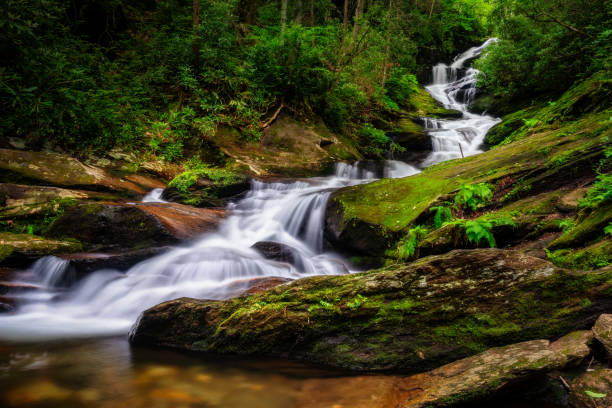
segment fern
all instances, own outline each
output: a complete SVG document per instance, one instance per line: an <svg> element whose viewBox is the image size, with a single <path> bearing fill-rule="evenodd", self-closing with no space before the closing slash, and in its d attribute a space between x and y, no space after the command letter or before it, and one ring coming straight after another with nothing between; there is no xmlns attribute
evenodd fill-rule
<svg viewBox="0 0 612 408"><path fill-rule="evenodd" d="M612 236L612 223L609 224L609 225L604 228L604 232L607 236L608 235Z"/></svg>
<svg viewBox="0 0 612 408"><path fill-rule="evenodd" d="M493 226L493 222L487 221L469 220L465 222L465 232L468 240L478 246L482 240L485 240L491 248L496 247L496 242L491 230Z"/></svg>
<svg viewBox="0 0 612 408"><path fill-rule="evenodd" d="M490 186L486 183L481 183L472 185L462 184L459 191L455 197L455 206L460 207L464 210L474 211L483 206L489 201L491 200L493 195Z"/></svg>
<svg viewBox="0 0 612 408"><path fill-rule="evenodd" d="M400 244L399 251L399 259L403 260L411 258L417 253L418 244L419 240L423 238L427 233L427 229L422 226L417 226L410 229L406 238L403 244Z"/></svg>
<svg viewBox="0 0 612 408"><path fill-rule="evenodd" d="M452 219L452 214L451 210L447 207L443 206L437 206L435 207L431 207L430 210L431 212L435 212L434 219L434 225L436 229L441 228L444 223Z"/></svg>

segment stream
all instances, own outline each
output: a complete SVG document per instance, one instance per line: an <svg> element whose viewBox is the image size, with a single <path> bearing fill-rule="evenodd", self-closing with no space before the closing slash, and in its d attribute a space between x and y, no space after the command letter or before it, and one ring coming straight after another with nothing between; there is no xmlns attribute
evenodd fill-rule
<svg viewBox="0 0 612 408"><path fill-rule="evenodd" d="M0 315L0 405L15 407L31 406L148 407L200 406L205 407L316 407L306 383L310 382L323 400L335 391L322 380L343 374L315 369L291 362L266 360L242 361L231 359L218 360L169 351L130 349L125 336L142 311L161 302L183 296L210 299L227 299L247 289L249 280L265 277L299 278L317 275L335 275L355 272L342 257L325 247L323 235L325 206L329 195L338 188L369 182L382 177L400 178L417 174L425 167L444 161L481 153L486 132L500 119L468 112L468 105L475 95L476 69L464 67L483 51L493 39L460 55L450 65L440 64L433 68L433 83L425 89L445 107L463 112L462 119L423 119L433 142L433 150L421 163L386 162L382 165L337 163L332 176L285 182L252 181L250 192L241 200L228 205L229 215L216 232L207 234L195 241L139 263L126 272L99 270L74 285L66 287L69 262L55 257L43 257L21 274L24 283L40 286L41 290L16 295L18 307L14 313ZM292 264L267 259L251 247L261 241L272 241L293 247L296 260ZM147 202L163 202L158 188L142 199ZM361 406L356 399L351 406Z"/></svg>

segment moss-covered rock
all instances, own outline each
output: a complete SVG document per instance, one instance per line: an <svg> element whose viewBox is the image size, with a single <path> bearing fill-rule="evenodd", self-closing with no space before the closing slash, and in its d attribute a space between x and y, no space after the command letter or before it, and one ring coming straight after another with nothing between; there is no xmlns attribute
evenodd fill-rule
<svg viewBox="0 0 612 408"><path fill-rule="evenodd" d="M173 347L214 353L283 356L349 369L423 371L482 351L488 348L531 339L552 338L573 330L590 327L602 310L612 305L612 270L595 273L572 273L558 268L544 260L527 256L517 252L492 249L458 251L423 259L408 265L396 265L383 269L354 275L314 277L293 282L258 295L223 301L205 301L185 298L167 302L145 311L131 333L132 343Z"/></svg>
<svg viewBox="0 0 612 408"><path fill-rule="evenodd" d="M342 249L382 256L385 251L396 246L399 239L406 235L409 229L423 221L422 214L428 214L430 207L439 203L439 196L453 193L463 184L487 182L495 187L493 200L487 209L495 209L526 197L561 189L572 191L597 175L594 168L602 158L612 139L612 123L609 119L612 109L598 111L565 121L559 119L565 110L561 107L568 97L564 96L558 105L551 104L537 110L534 121L527 120L521 128L507 137L499 147L481 154L462 159L448 161L426 169L420 174L402 179L384 180L369 184L350 187L336 191L330 196L326 217L326 234L331 242ZM364 239L364 230L370 235ZM588 92L583 87L579 87L582 92ZM568 94L576 93L574 88Z"/></svg>
<svg viewBox="0 0 612 408"><path fill-rule="evenodd" d="M84 164L76 159L69 156L53 153L0 149L0 181L12 183L32 184L56 186L120 192L129 195L136 196L145 194L147 190L135 182L113 176L105 170L99 167Z"/></svg>
<svg viewBox="0 0 612 408"><path fill-rule="evenodd" d="M6 266L21 267L26 266L35 260L43 256L74 252L82 250L81 244L74 240L62 240L46 239L35 235L0 232L0 266Z"/></svg>

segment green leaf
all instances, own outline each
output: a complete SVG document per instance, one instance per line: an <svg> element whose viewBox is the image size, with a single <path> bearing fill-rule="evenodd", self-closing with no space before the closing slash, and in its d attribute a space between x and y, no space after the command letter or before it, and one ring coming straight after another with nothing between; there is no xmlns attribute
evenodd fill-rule
<svg viewBox="0 0 612 408"><path fill-rule="evenodd" d="M588 396L592 398L606 398L607 394L599 393L588 390L585 390L584 393Z"/></svg>

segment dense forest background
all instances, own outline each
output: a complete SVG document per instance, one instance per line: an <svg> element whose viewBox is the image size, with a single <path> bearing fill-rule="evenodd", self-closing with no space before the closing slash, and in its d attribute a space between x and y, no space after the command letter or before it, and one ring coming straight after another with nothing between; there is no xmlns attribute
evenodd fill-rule
<svg viewBox="0 0 612 408"><path fill-rule="evenodd" d="M557 97L576 80L612 67L612 0L250 0L6 0L0 18L0 138L19 137L32 149L52 148L82 155L118 146L156 156L170 163L189 159L192 151L206 145L219 126L226 125L238 129L245 143L258 142L262 131L281 110L303 120L319 116L333 131L367 139L365 144L386 145L385 135L368 123L375 116L404 109L409 96L422 84L429 83L430 67L494 35L500 39L476 65L482 71L480 86L498 112Z"/></svg>

